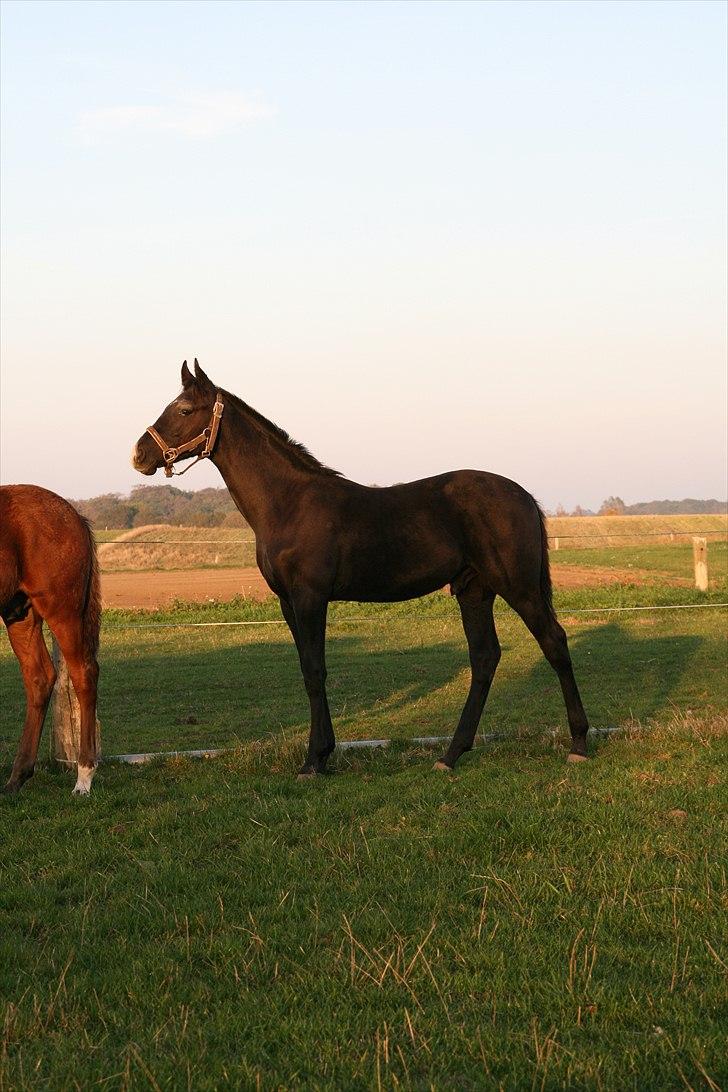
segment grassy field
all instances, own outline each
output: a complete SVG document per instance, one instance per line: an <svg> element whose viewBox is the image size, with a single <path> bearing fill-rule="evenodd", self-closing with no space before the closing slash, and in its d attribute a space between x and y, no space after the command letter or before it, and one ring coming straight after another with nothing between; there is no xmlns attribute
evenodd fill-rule
<svg viewBox="0 0 728 1092"><path fill-rule="evenodd" d="M149 768L104 768L89 800L71 799L69 778L44 772L19 797L1 802L0 993L4 1001L0 1081L8 1089L104 1088L137 1089L576 1089L719 1089L728 1076L725 1048L726 1008L726 719L673 717L657 729L608 738L586 767L568 767L549 739L532 737L474 753L454 778L431 773L429 755L407 749L340 758L336 776L300 785L288 773L301 754L298 745L245 748L208 764L177 760Z"/></svg>
<svg viewBox="0 0 728 1092"><path fill-rule="evenodd" d="M405 741L452 730L467 687L464 644L455 604L443 593L408 605L332 607L329 652L330 703L340 737L392 737L403 741L384 752L341 752L333 758L334 775L301 785L291 776L303 754L307 708L294 650L283 626L132 630L128 626L219 620L276 621L276 603L238 602L149 613L107 612L103 633L100 713L105 752L234 744L226 756L204 762L174 759L143 767L102 766L88 801L70 797L71 777L44 767L16 798L0 798L0 1027L0 1088L243 1089L711 1089L727 1082L728 816L725 610L717 609L579 615L598 606L723 602L727 591L615 586L561 593L557 603L571 640L576 671L593 724L624 729L592 742L593 763L567 766L565 720L556 680L517 617L499 605L498 626L504 651L483 728L501 737L475 749L452 777L431 772L433 753ZM8 769L23 704L17 672L4 637L0 646L0 758Z"/></svg>

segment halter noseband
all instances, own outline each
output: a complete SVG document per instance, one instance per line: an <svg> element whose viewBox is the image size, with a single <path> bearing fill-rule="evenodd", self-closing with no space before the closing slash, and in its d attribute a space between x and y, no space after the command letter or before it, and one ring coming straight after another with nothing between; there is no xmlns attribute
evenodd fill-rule
<svg viewBox="0 0 728 1092"><path fill-rule="evenodd" d="M185 473L200 460L211 456L214 448L224 407L219 390L217 390L210 424L199 434L189 441L177 447L169 447L154 427L150 425L146 430L162 451L165 464L164 469L166 477L171 477L175 473L172 468L173 464L180 455L191 450L204 440L205 444L203 449L195 461L191 463L182 471L176 472L176 476L180 476Z"/></svg>

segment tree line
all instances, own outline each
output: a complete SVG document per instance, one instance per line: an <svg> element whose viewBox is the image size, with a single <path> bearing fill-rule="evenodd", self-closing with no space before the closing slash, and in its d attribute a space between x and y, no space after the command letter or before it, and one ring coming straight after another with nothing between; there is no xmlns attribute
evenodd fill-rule
<svg viewBox="0 0 728 1092"><path fill-rule="evenodd" d="M214 526L245 527L246 523L225 488L209 488L193 491L183 490L170 485L149 486L141 485L134 488L127 497L115 492L73 502L78 511L87 518L95 529L129 529L150 524L210 527Z"/></svg>
<svg viewBox="0 0 728 1092"><path fill-rule="evenodd" d="M115 492L73 502L78 511L87 518L95 529L129 529L150 524L167 524L179 526L204 526L245 527L246 523L225 488L209 488L198 490L183 490L171 485L138 485L126 496ZM580 506L568 511L560 505L548 515L565 516L675 514L724 514L728 509L726 502L695 499L652 501L628 505L619 497L607 497L596 513Z"/></svg>
<svg viewBox="0 0 728 1092"><path fill-rule="evenodd" d="M724 514L728 513L728 503L712 499L701 499L687 498L680 500L655 500L627 505L619 496L610 496L604 500L597 512L577 506L569 512L560 505L554 511L547 514L555 516L633 515L640 516L647 515Z"/></svg>

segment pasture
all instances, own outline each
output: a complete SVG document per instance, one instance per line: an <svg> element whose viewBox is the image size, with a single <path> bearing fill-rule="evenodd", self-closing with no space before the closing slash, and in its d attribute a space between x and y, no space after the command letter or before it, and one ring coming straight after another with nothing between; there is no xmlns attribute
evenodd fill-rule
<svg viewBox="0 0 728 1092"><path fill-rule="evenodd" d="M330 701L339 739L388 737L399 741L386 751L338 752L331 775L303 785L292 777L303 756L308 707L292 642L284 626L129 628L209 621L277 622L275 601L175 605L161 611L107 611L102 632L100 714L104 753L228 746L229 754L203 762L169 758L144 767L103 766L88 801L70 798L71 777L44 767L16 798L0 799L4 837L0 846L0 993L4 1002L0 1087L432 1089L716 1089L726 1082L728 882L726 871L728 726L724 609L579 614L606 606L725 603L726 579L714 571L711 591L642 582L558 590L556 604L570 639L577 676L592 725L621 731L592 739L593 763L566 766L566 721L556 679L518 618L500 603L496 615L503 654L481 729L489 735L451 776L431 772L436 752L410 743L416 736L450 734L467 690L466 652L455 603L444 593L405 605L333 605L328 646ZM8 767L21 719L21 687L3 636L0 754Z"/></svg>

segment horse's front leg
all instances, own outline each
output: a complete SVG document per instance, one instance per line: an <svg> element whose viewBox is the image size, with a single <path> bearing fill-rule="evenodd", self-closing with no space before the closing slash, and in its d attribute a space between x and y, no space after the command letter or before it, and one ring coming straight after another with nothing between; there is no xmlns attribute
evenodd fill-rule
<svg viewBox="0 0 728 1092"><path fill-rule="evenodd" d="M325 636L328 602L298 595L292 602L281 599L281 608L295 640L304 681L310 704L311 724L307 757L304 765L299 773L299 778L310 777L323 772L328 758L336 745L326 693Z"/></svg>

